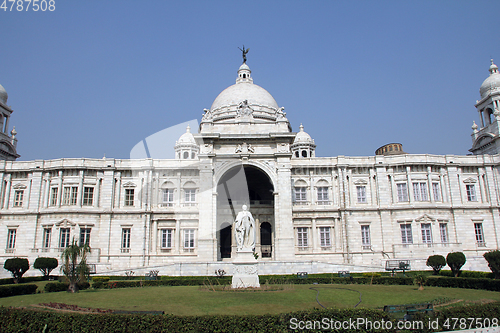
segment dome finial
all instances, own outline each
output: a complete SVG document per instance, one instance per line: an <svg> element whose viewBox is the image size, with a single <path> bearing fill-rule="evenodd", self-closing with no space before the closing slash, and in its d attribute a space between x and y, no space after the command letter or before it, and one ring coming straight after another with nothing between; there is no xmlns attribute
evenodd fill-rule
<svg viewBox="0 0 500 333"><path fill-rule="evenodd" d="M300 131L300 132L304 132L304 127L302 123L301 123L299 127Z"/></svg>
<svg viewBox="0 0 500 333"><path fill-rule="evenodd" d="M188 125L186 129L186 133L190 133L190 126Z"/></svg>
<svg viewBox="0 0 500 333"><path fill-rule="evenodd" d="M491 64L489 69L490 73L490 75L497 73L498 73L498 69L497 65L494 64L493 59L491 59Z"/></svg>

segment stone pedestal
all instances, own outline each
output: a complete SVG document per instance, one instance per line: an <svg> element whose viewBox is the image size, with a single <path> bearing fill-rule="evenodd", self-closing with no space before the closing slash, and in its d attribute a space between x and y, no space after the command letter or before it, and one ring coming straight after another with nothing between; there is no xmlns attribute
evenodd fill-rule
<svg viewBox="0 0 500 333"><path fill-rule="evenodd" d="M232 288L260 288L257 265L257 261L254 257L252 250L247 251L243 250L237 252L235 260L233 262L233 267Z"/></svg>

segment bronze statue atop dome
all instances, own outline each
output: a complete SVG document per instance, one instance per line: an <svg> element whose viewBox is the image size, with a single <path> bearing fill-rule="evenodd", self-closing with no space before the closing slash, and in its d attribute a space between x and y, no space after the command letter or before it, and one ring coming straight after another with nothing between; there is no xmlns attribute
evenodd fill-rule
<svg viewBox="0 0 500 333"><path fill-rule="evenodd" d="M247 59L246 56L249 50L249 48L245 49L244 45L243 44L243 49L242 49L238 47L238 49L242 51L243 63L246 63Z"/></svg>

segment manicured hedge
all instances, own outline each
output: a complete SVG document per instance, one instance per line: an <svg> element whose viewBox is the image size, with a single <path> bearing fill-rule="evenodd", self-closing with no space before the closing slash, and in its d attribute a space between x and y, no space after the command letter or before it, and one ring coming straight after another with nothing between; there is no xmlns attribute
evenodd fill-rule
<svg viewBox="0 0 500 333"><path fill-rule="evenodd" d="M44 290L46 292L52 292L67 291L69 287L69 283L55 282L50 282L45 285ZM78 288L81 290L87 289L91 286L88 282L84 282L82 283L78 283Z"/></svg>
<svg viewBox="0 0 500 333"><path fill-rule="evenodd" d="M489 278L493 279L495 275L491 272L468 271L460 271L459 277L464 278ZM441 270L439 274L441 276L453 277L452 271L448 270Z"/></svg>
<svg viewBox="0 0 500 333"><path fill-rule="evenodd" d="M323 318L340 322L356 322L358 318L372 322L384 320L386 322L391 320L387 314L379 310L363 309L319 309L272 315L234 316L225 315L209 316L140 315L60 313L49 311L32 311L24 309L0 308L0 321L2 325L2 332L76 332L147 332L284 332L305 331L303 330L292 330L294 322L323 322ZM496 318L500 312L500 303L490 303L490 304L455 307L436 312L440 330L448 330L443 326L447 318ZM368 332L362 326L351 329L307 330L317 332ZM418 316L426 324L432 320L437 319L426 316ZM411 332L431 332L425 324L425 329ZM394 330L376 330L376 332L397 332ZM396 322L392 321L392 326L396 328Z"/></svg>
<svg viewBox="0 0 500 333"><path fill-rule="evenodd" d="M476 289L480 289L494 291L500 291L500 280L496 280L484 278L473 278L451 277L436 277L432 276L427 279L427 281L425 285L429 286L444 287L461 288Z"/></svg>
<svg viewBox="0 0 500 333"><path fill-rule="evenodd" d="M17 285L4 286L0 286L0 297L6 297L20 295L28 294L32 294L36 293L38 286L33 284L15 284Z"/></svg>
<svg viewBox="0 0 500 333"><path fill-rule="evenodd" d="M32 282L43 281L45 280L43 276L37 276L33 277L22 277L20 283L27 283ZM3 278L5 279L0 279L0 285L14 284L14 279L12 278Z"/></svg>

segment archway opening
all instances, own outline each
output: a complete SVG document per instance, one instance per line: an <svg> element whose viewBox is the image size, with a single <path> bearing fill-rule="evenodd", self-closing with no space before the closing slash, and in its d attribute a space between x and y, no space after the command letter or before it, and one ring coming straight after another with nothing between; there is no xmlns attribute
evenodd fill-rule
<svg viewBox="0 0 500 333"><path fill-rule="evenodd" d="M271 230L274 219L274 187L270 179L266 173L257 167L247 165L233 168L227 171L220 180L217 187L217 229L220 231L217 233L219 246L218 255L218 260L232 257L236 251L236 242L232 241L228 243L227 238L233 238L232 232L233 228L228 228L228 225L232 225L238 212L242 210L242 205L247 205L250 212L255 220L256 226L256 243L255 252L260 254L261 250L261 232L259 231L260 221L265 221L269 225L266 230ZM272 246L272 233L269 231L269 237L266 233L266 246ZM229 244L231 251L228 251L227 244Z"/></svg>

